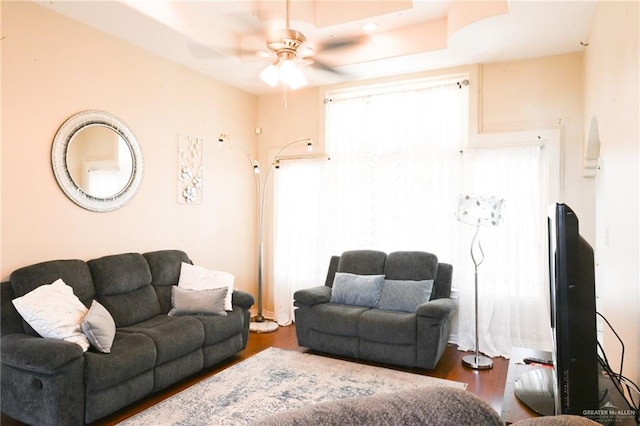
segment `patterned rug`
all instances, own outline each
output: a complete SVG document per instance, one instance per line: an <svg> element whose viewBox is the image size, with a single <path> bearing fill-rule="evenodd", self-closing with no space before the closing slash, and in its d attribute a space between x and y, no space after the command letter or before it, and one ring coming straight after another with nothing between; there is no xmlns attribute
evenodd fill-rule
<svg viewBox="0 0 640 426"><path fill-rule="evenodd" d="M404 389L432 386L453 386L465 390L466 384L457 382L309 354L273 348L269 348L211 377L204 380L119 424L126 426L142 426L181 425L188 426L221 425L246 425L278 411L294 409L330 400L386 393Z"/></svg>

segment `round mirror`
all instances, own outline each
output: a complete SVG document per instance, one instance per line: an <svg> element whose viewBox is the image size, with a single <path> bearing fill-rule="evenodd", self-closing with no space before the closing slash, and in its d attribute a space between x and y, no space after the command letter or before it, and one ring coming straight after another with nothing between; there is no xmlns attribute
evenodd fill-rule
<svg viewBox="0 0 640 426"><path fill-rule="evenodd" d="M55 136L52 149L52 163L54 174L61 188L70 199L87 210L104 212L114 210L123 206L135 195L141 183L143 171L142 155L135 136L123 122L111 114L101 111L86 111L76 114L63 123Z"/></svg>

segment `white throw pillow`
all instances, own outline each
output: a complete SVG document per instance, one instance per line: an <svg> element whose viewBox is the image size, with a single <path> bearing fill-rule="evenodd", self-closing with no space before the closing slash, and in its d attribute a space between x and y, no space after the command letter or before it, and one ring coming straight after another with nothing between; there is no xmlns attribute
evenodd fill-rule
<svg viewBox="0 0 640 426"><path fill-rule="evenodd" d="M227 311L232 311L232 296L235 277L229 273L220 271L210 270L200 266L196 266L183 262L181 265L181 270L178 285L180 288L192 290L202 290L226 287L228 288L224 301L224 309Z"/></svg>
<svg viewBox="0 0 640 426"><path fill-rule="evenodd" d="M16 298L12 301L16 309L25 321L42 337L58 339L75 343L81 346L84 352L90 347L88 339L83 333L81 327L81 322L86 315L88 310L80 300L75 296L71 287L65 284L61 278L50 284L40 286L23 296Z"/></svg>

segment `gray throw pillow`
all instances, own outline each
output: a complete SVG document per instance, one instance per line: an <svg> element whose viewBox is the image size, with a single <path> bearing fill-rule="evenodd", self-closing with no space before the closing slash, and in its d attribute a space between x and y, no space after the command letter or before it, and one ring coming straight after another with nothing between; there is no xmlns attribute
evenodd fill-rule
<svg viewBox="0 0 640 426"><path fill-rule="evenodd" d="M106 308L96 300L93 300L90 308L81 323L82 330L88 339L92 346L101 352L106 353L110 353L116 332L116 326L113 318Z"/></svg>
<svg viewBox="0 0 640 426"><path fill-rule="evenodd" d="M382 289L378 306L379 309L396 311L411 312L415 312L418 306L430 300L434 280L413 281L409 280L385 280Z"/></svg>
<svg viewBox="0 0 640 426"><path fill-rule="evenodd" d="M186 289L176 286L172 286L172 308L167 315L173 316L196 315L214 315L227 316L225 309L225 297L228 291L228 287L224 287L201 290L196 290Z"/></svg>
<svg viewBox="0 0 640 426"><path fill-rule="evenodd" d="M354 274L337 272L333 283L330 302L335 303L358 306L374 307L377 306L384 281L384 275L358 275Z"/></svg>

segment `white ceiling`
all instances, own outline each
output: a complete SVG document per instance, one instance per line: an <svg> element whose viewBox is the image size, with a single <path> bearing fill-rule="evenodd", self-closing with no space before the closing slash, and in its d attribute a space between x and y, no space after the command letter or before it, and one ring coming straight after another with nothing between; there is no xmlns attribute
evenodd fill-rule
<svg viewBox="0 0 640 426"><path fill-rule="evenodd" d="M290 5L291 27L306 35L308 46L318 51L323 43L346 38L363 37L359 45L316 53L315 60L334 67L339 73L319 69L307 61L301 61L300 65L312 86L450 67L466 64L505 61L580 51L585 43L596 1L539 1L379 0L292 0ZM276 58L269 55L265 43L270 28L285 28L286 0L224 0L176 1L158 0L88 1L46 0L37 3L150 51L244 90L258 95L276 91L258 79L259 72ZM377 23L379 29L365 36L360 26L369 21Z"/></svg>

